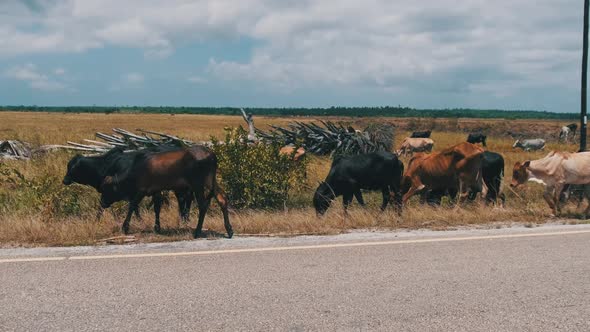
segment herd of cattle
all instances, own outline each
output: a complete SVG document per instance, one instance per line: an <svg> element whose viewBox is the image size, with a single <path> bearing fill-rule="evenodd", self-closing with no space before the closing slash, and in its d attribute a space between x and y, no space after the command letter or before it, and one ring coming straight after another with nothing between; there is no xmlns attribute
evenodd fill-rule
<svg viewBox="0 0 590 332"><path fill-rule="evenodd" d="M466 141L437 152L431 152L435 141L430 139L431 131L414 132L403 141L401 147L396 153L380 152L336 157L333 161L328 176L318 187L313 196L313 205L318 216L323 215L336 197L343 196L344 212L355 197L360 205L364 205L361 189L382 191L383 199L381 210L385 209L391 200L397 214L402 215L402 208L413 195L420 194L420 202L439 206L444 195L460 204L467 200L474 201L479 193L487 203L505 202L505 195L500 191L504 172L504 158L498 153L484 150L478 143L486 147L486 136L480 133L470 133ZM228 214L228 199L216 180L217 158L211 150L203 146L196 145L189 147L160 146L126 153L120 148L115 148L100 156L85 156L77 155L69 161L63 182L66 186L75 183L91 186L101 194L99 216L103 209L118 201L129 201L129 207L122 228L125 233L129 233L129 222L134 213L139 216L138 206L144 197L151 196L155 214L155 231L160 232L160 212L163 201L162 191L173 191L178 201L180 218L188 222L191 204L194 198L199 210L197 226L193 234L197 238L201 233L204 219L212 199L216 200L221 208L228 237L232 237L233 233ZM542 159L515 163L511 186L515 187L527 181L542 182L546 187L544 197L556 216L560 212L562 193L568 186L590 184L590 152L574 153L552 152ZM545 141L541 139L518 141L513 145L527 151L544 149ZM304 153L304 149L300 148L291 152L298 160ZM406 165L398 158L403 155L412 155ZM584 191L583 197L590 198L590 192Z"/></svg>

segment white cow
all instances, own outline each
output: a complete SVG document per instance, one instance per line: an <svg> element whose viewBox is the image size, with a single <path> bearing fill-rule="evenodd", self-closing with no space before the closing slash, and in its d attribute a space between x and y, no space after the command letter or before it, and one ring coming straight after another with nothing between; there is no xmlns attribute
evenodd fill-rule
<svg viewBox="0 0 590 332"><path fill-rule="evenodd" d="M516 187L528 181L538 182L545 186L544 198L556 216L560 213L560 197L563 190L566 185L579 185L590 184L590 152L571 153L565 152L551 152L543 158L538 160L526 161L522 163L518 162L514 165L513 172L513 176L511 186ZM584 196L588 197L590 186L585 186L587 190ZM590 211L590 203L585 212L586 216Z"/></svg>
<svg viewBox="0 0 590 332"><path fill-rule="evenodd" d="M434 144L433 140L429 138L412 138L406 137L402 143L399 150L397 152L398 155L410 155L415 152L431 152Z"/></svg>
<svg viewBox="0 0 590 332"><path fill-rule="evenodd" d="M545 146L545 140L541 139L529 139L521 140L519 139L514 143L513 148L521 148L525 151L530 151L543 150Z"/></svg>

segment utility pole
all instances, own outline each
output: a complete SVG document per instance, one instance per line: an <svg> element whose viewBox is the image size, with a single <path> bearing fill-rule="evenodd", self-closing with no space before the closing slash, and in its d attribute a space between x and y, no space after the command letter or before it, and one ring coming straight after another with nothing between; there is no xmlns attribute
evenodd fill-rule
<svg viewBox="0 0 590 332"><path fill-rule="evenodd" d="M589 4L590 0L584 0L584 17L583 40L583 53L582 64L581 87L581 110L580 143L580 151L586 151L587 109L587 77L588 55L588 48L589 10Z"/></svg>

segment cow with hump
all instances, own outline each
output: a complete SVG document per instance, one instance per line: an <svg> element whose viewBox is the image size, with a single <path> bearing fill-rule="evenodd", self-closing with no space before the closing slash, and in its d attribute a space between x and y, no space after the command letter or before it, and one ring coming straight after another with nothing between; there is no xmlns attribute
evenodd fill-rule
<svg viewBox="0 0 590 332"><path fill-rule="evenodd" d="M123 232L128 233L130 220L132 212L144 197L163 190L186 191L192 192L197 202L199 210L198 223L194 233L195 238L201 234L203 224L211 199L215 198L221 208L223 214L225 227L229 238L234 234L229 220L228 209L228 201L225 195L216 182L217 162L217 157L211 150L203 146L196 145L190 147L169 151L152 153L148 152L137 154L128 169L123 172L105 178L101 187L101 205L106 208L116 201L125 199L130 201L129 210L123 225Z"/></svg>
<svg viewBox="0 0 590 332"><path fill-rule="evenodd" d="M556 217L560 212L560 197L563 190L566 185L581 185L590 183L590 152L581 152L577 153L559 152L552 151L542 159L520 162L516 162L514 166L511 187L517 187L528 181L531 181L543 184L546 187L543 196ZM590 204L585 211L586 217L590 211ZM587 198L590 193L586 192ZM590 185L585 187L590 189Z"/></svg>
<svg viewBox="0 0 590 332"><path fill-rule="evenodd" d="M400 183L404 168L403 164L396 155L388 152L375 152L373 153L336 157L333 162L327 178L318 187L313 197L313 204L318 216L323 215L336 197L342 195L345 213L354 196L362 206L364 202L361 193L361 189L372 190L381 190L383 197L381 208L382 212L387 207L389 200L393 197L395 210L401 215L401 200Z"/></svg>
<svg viewBox="0 0 590 332"><path fill-rule="evenodd" d="M126 152L120 147L113 148L104 154L95 156L88 156L76 155L67 163L67 172L63 180L63 185L70 185L74 183L91 186L100 193L102 183L107 176L111 176L124 171L129 168L137 153L166 151L178 149L176 146L165 146L152 147L142 151L136 151ZM191 203L191 198L192 194L189 192L175 192L178 201L180 217L186 222L188 221ZM153 194L152 198L157 221L159 218L159 213L163 200L163 196L159 192ZM98 219L102 214L102 208L100 208L97 215ZM138 208L135 212L138 218L140 217Z"/></svg>
<svg viewBox="0 0 590 332"><path fill-rule="evenodd" d="M433 153L428 155L422 154L415 156L409 163L402 180L403 203L405 204L414 194L430 191L445 193L456 188L461 195L461 201L465 200L469 192L482 192L482 174L481 169L483 149L471 143L464 142L438 152Z"/></svg>

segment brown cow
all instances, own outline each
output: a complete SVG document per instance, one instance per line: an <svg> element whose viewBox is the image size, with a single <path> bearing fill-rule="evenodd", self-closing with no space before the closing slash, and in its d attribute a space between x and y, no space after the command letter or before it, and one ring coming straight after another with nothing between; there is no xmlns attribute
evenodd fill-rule
<svg viewBox="0 0 590 332"><path fill-rule="evenodd" d="M297 147L290 145L288 145L283 147L279 150L279 154L284 155L293 156L293 160L296 161L300 160L301 158L305 156L306 152L304 148L300 147L296 148Z"/></svg>
<svg viewBox="0 0 590 332"><path fill-rule="evenodd" d="M467 196L470 190L474 192L482 192L482 179L481 164L483 149L471 143L464 142L441 151L430 154L431 155L422 154L415 156L410 162L405 173L402 181L403 203L407 202L411 196L426 189L429 190L442 192L455 188L459 188L459 192L463 201Z"/></svg>
<svg viewBox="0 0 590 332"><path fill-rule="evenodd" d="M129 223L132 213L144 197L165 190L173 190L183 192L192 192L198 204L199 210L198 224L194 232L195 239L200 235L205 217L212 198L216 199L221 208L228 237L232 237L233 233L228 214L228 200L216 182L217 159L214 153L204 146L193 146L176 150L161 152L139 152L127 169L112 176L108 176L104 179L101 189L101 204L103 208L108 208L114 201L126 200L130 202L127 216L123 224L123 231L128 234L129 228ZM156 220L156 232L160 227L158 220Z"/></svg>

